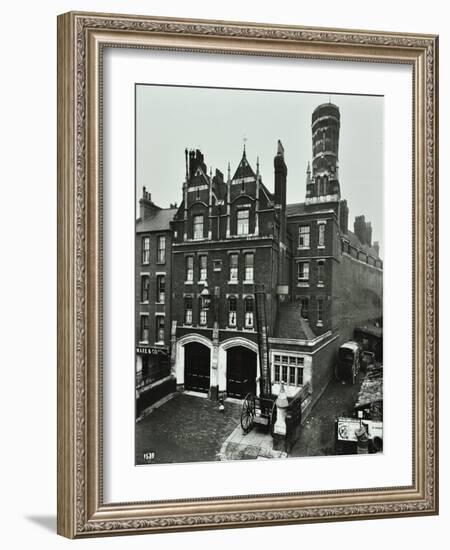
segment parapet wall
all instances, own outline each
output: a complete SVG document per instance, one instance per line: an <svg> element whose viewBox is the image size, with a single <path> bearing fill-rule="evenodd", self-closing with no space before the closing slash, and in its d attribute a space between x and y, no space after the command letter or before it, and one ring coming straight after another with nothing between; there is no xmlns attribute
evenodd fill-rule
<svg viewBox="0 0 450 550"><path fill-rule="evenodd" d="M352 338L354 327L373 319L377 319L383 317L383 271L343 253L333 272L332 291L332 316L333 328L340 333L342 342Z"/></svg>

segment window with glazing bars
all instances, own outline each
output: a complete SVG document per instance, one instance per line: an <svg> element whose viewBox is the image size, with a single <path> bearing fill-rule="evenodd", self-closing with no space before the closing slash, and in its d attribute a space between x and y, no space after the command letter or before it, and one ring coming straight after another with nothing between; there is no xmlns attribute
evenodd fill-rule
<svg viewBox="0 0 450 550"><path fill-rule="evenodd" d="M148 315L141 315L140 322L141 323L140 330L140 341L144 342L148 342L149 338L149 319Z"/></svg>
<svg viewBox="0 0 450 550"><path fill-rule="evenodd" d="M237 213L237 234L240 235L247 235L249 232L249 210L238 210Z"/></svg>
<svg viewBox="0 0 450 550"><path fill-rule="evenodd" d="M208 325L207 324L207 310L203 308L204 303L202 298L200 296L199 301L199 325L204 326Z"/></svg>
<svg viewBox="0 0 450 550"><path fill-rule="evenodd" d="M159 342L164 342L165 336L165 317L161 315L157 316L156 317L156 341Z"/></svg>
<svg viewBox="0 0 450 550"><path fill-rule="evenodd" d="M157 262L160 263L165 263L166 251L166 239L164 235L162 235L158 237L157 242Z"/></svg>
<svg viewBox="0 0 450 550"><path fill-rule="evenodd" d="M244 324L245 328L253 328L254 324L254 301L252 297L246 297L244 303L245 317Z"/></svg>
<svg viewBox="0 0 450 550"><path fill-rule="evenodd" d="M150 260L150 237L143 237L142 240L142 263L144 264L148 264Z"/></svg>
<svg viewBox="0 0 450 550"><path fill-rule="evenodd" d="M150 279L148 275L143 275L141 278L141 302L148 302L149 300L149 295Z"/></svg>
<svg viewBox="0 0 450 550"><path fill-rule="evenodd" d="M308 248L310 245L310 226L299 226L299 235L298 246L301 248Z"/></svg>
<svg viewBox="0 0 450 550"><path fill-rule="evenodd" d="M192 306L193 300L192 302L192 297L188 296L184 299L185 320L185 324L190 325L192 324Z"/></svg>
<svg viewBox="0 0 450 550"><path fill-rule="evenodd" d="M187 256L185 260L186 262L186 281L192 282L193 281L194 269L193 271L194 261L194 257L192 256Z"/></svg>
<svg viewBox="0 0 450 550"><path fill-rule="evenodd" d="M238 279L238 254L229 254L230 268L230 281L237 281Z"/></svg>
<svg viewBox="0 0 450 550"><path fill-rule="evenodd" d="M207 257L206 255L202 255L200 256L199 257L199 281L203 281L207 280Z"/></svg>
<svg viewBox="0 0 450 550"><path fill-rule="evenodd" d="M232 327L236 327L237 319L236 320L237 314L237 301L236 297L230 297L229 300L229 311L228 326Z"/></svg>
<svg viewBox="0 0 450 550"><path fill-rule="evenodd" d="M157 296L157 302L162 304L165 303L165 276L163 275L158 275L156 280L157 288L157 293L156 298Z"/></svg>
<svg viewBox="0 0 450 550"><path fill-rule="evenodd" d="M197 215L193 217L193 238L196 239L202 239L203 237L203 215Z"/></svg>
<svg viewBox="0 0 450 550"><path fill-rule="evenodd" d="M244 280L248 282L253 282L254 276L254 254L252 253L246 253L245 256L245 278Z"/></svg>

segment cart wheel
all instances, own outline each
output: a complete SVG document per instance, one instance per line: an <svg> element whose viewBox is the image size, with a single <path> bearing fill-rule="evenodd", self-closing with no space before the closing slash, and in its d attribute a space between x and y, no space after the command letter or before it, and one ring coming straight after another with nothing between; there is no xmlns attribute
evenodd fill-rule
<svg viewBox="0 0 450 550"><path fill-rule="evenodd" d="M250 392L245 398L242 407L240 420L241 426L244 432L244 433L248 433L251 429L253 424L253 420L255 413L254 397Z"/></svg>

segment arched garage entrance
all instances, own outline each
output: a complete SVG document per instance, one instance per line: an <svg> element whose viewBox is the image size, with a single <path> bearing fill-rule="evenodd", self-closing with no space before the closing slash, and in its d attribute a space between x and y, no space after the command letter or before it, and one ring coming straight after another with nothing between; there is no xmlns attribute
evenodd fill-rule
<svg viewBox="0 0 450 550"><path fill-rule="evenodd" d="M208 392L210 387L210 349L206 346L198 342L186 343L184 347L184 381L185 389L203 392Z"/></svg>
<svg viewBox="0 0 450 550"><path fill-rule="evenodd" d="M249 348L242 346L235 346L227 349L227 395L231 397L244 398L250 392L256 394L257 358L257 354Z"/></svg>

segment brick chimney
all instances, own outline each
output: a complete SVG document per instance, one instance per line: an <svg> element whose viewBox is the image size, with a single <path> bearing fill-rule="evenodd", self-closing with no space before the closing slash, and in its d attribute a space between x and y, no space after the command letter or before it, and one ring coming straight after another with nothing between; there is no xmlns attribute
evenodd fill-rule
<svg viewBox="0 0 450 550"><path fill-rule="evenodd" d="M342 233L347 234L348 232L348 225L349 209L346 200L341 200L340 205L340 229Z"/></svg>
<svg viewBox="0 0 450 550"><path fill-rule="evenodd" d="M151 197L151 193L147 191L144 185L142 197L139 201L140 209L140 216L141 220L147 219L153 217L158 211L162 209L153 203Z"/></svg>
<svg viewBox="0 0 450 550"><path fill-rule="evenodd" d="M366 242L366 223L364 214L359 216L356 216L354 222L354 232L357 237L361 243L361 244L365 244Z"/></svg>
<svg viewBox="0 0 450 550"><path fill-rule="evenodd" d="M379 248L379 243L378 241L374 241L373 246L374 249L377 255L378 256L379 256L380 246Z"/></svg>
<svg viewBox="0 0 450 550"><path fill-rule="evenodd" d="M367 222L366 224L365 239L366 244L370 247L372 246L372 229L371 222Z"/></svg>

